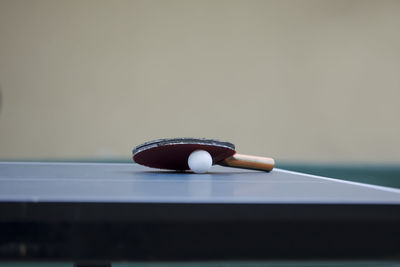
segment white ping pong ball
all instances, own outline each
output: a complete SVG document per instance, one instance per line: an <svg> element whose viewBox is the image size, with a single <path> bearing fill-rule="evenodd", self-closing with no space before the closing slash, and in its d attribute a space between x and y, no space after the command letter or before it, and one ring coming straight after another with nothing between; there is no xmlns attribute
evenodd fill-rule
<svg viewBox="0 0 400 267"><path fill-rule="evenodd" d="M188 159L188 163L189 167L193 172L198 173L205 173L211 168L212 164L212 158L210 154L207 151L203 150L195 150L189 155Z"/></svg>

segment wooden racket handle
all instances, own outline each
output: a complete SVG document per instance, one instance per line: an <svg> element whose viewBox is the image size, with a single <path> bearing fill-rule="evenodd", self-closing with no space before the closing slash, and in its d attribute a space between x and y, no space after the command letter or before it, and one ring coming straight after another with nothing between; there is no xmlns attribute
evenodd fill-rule
<svg viewBox="0 0 400 267"><path fill-rule="evenodd" d="M217 163L218 164L224 166L234 167L238 168L249 169L267 171L271 171L274 167L275 163L274 159L265 157L254 156L239 154L238 155L237 153L232 156L222 161Z"/></svg>

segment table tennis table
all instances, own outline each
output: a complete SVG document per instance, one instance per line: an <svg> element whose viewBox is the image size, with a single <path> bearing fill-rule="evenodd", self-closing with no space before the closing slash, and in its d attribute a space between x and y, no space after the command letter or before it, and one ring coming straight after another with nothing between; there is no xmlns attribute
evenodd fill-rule
<svg viewBox="0 0 400 267"><path fill-rule="evenodd" d="M140 166L136 164L94 163L0 162L0 261L42 261L73 262L77 265L94 264L109 265L113 262L128 261L181 261L303 259L317 258L322 259L398 258L400 254L400 190L396 189L352 182L276 169L270 173L213 166L209 173L200 175L187 172L163 171Z"/></svg>

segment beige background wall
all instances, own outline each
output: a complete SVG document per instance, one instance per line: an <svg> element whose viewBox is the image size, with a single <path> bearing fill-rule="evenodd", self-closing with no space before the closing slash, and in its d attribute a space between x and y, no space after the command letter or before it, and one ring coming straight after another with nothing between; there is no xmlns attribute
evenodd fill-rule
<svg viewBox="0 0 400 267"><path fill-rule="evenodd" d="M1 92L0 127L0 159L83 158L129 158L132 147L144 141L156 138L182 136L212 137L234 142L241 152L275 157L279 160L330 162L400 162L400 1L184 1L30 1L0 0L0 88Z"/></svg>

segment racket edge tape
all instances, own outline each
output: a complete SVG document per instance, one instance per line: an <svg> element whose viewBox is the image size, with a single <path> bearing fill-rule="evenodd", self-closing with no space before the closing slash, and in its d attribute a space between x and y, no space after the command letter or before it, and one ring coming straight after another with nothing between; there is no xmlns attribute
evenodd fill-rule
<svg viewBox="0 0 400 267"><path fill-rule="evenodd" d="M225 147L228 149L235 150L235 145L229 142L221 141L216 139L196 138L170 138L166 139L160 139L149 141L135 147L132 151L133 156L134 156L142 151L156 147L164 146L167 145L194 144L210 145L212 146Z"/></svg>

